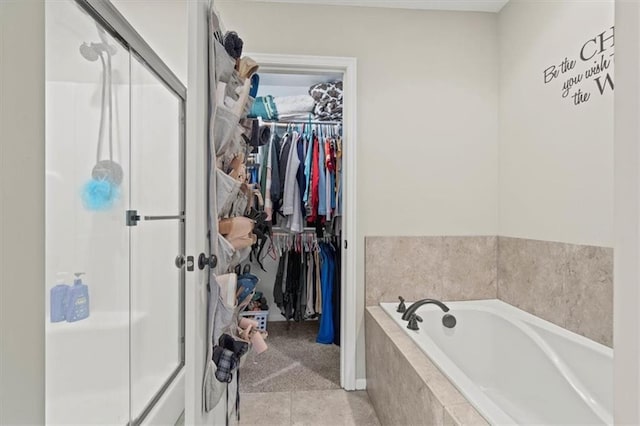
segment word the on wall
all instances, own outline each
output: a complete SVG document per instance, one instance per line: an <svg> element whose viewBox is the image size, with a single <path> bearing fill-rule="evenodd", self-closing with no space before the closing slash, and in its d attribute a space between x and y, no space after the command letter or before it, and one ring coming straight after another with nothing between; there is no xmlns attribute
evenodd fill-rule
<svg viewBox="0 0 640 426"><path fill-rule="evenodd" d="M602 95L609 90L613 91L614 85L612 70L614 51L614 27L611 28L586 41L579 50L577 57L573 58L566 57L558 63L548 67L543 71L544 85L557 80L562 82L561 98L572 100L574 105L580 105L590 100L595 95Z"/></svg>

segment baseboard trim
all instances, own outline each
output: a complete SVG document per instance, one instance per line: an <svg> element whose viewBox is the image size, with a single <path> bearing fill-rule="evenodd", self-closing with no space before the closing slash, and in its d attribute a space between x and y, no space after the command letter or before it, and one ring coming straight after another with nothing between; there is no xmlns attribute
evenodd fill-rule
<svg viewBox="0 0 640 426"><path fill-rule="evenodd" d="M356 379L356 390L366 390L366 379Z"/></svg>

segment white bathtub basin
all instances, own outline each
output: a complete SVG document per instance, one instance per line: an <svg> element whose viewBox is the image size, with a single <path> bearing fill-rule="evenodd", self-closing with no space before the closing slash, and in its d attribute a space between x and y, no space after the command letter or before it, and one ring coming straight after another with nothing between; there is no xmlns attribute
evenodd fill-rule
<svg viewBox="0 0 640 426"><path fill-rule="evenodd" d="M396 311L397 303L381 303L382 307L408 334L478 411L492 424L531 424L558 425L613 424L613 350L607 347L559 327L498 300L446 302L458 324L451 330L442 325L443 312L433 304L420 307L417 312L423 319L418 332L406 328L407 324Z"/></svg>

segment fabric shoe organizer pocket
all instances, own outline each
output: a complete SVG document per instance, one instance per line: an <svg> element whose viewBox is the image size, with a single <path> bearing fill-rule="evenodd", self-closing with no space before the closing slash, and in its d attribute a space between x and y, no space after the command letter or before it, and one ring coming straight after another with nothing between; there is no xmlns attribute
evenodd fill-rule
<svg viewBox="0 0 640 426"><path fill-rule="evenodd" d="M215 112L213 135L215 148L217 156L224 156L226 152L231 149L230 145L236 133L236 129L239 125L240 115L227 108L222 105L218 105Z"/></svg>
<svg viewBox="0 0 640 426"><path fill-rule="evenodd" d="M219 82L228 82L230 79L235 69L236 61L226 52L225 47L216 40L214 40L215 62L215 66L216 80Z"/></svg>
<svg viewBox="0 0 640 426"><path fill-rule="evenodd" d="M256 240L256 236L253 233L255 223L253 220L243 216L239 216L231 218L223 219L219 221L219 231L232 246L236 250L240 250L255 244Z"/></svg>
<svg viewBox="0 0 640 426"><path fill-rule="evenodd" d="M217 212L218 218L227 217L231 211L232 208L238 197L241 187L241 183L237 181L219 169L216 169L216 190Z"/></svg>
<svg viewBox="0 0 640 426"><path fill-rule="evenodd" d="M234 307L227 306L220 296L220 287L215 275L212 271L210 275L210 280L212 284L209 291L208 310L208 328L207 359L203 384L203 402L205 411L207 412L213 409L218 403L223 394L226 389L226 383L221 383L216 377L217 367L213 360L214 352L213 342L217 340L226 332L233 329L236 325L234 324L235 312Z"/></svg>

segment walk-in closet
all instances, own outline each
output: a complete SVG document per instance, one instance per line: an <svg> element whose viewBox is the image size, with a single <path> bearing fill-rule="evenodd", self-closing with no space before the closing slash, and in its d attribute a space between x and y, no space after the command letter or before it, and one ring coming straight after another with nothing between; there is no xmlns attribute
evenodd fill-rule
<svg viewBox="0 0 640 426"><path fill-rule="evenodd" d="M259 148L251 156L250 176L258 182L264 200L266 219L272 221L271 237L249 256L251 269L259 279L255 298L267 303L251 305L243 315L254 315L264 321L268 335L267 342L269 349L263 353L251 352L240 371L240 392L255 392L336 389L340 388L340 297L342 274L341 230L343 217L342 181L343 177L342 146L342 74L313 74L275 73L258 71L259 87L251 115L259 117L261 135L268 134L270 139L261 139ZM277 116L270 113L270 102L275 106Z"/></svg>

